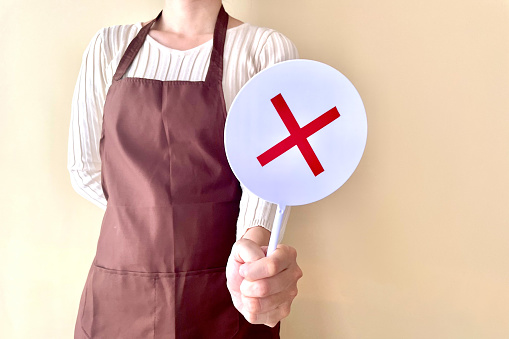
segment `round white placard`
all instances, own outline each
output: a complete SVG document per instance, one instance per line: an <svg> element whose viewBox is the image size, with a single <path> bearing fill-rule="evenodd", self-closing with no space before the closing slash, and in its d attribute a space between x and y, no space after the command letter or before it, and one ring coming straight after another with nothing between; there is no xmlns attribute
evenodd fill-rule
<svg viewBox="0 0 509 339"><path fill-rule="evenodd" d="M332 67L316 61L298 59L278 63L258 73L246 83L236 96L229 111L225 127L225 147L228 160L234 173L241 183L258 196L270 202L288 206L308 204L324 198L335 191L347 181L359 163L365 148L367 136L367 122L365 110L359 94L351 82L342 74Z"/></svg>

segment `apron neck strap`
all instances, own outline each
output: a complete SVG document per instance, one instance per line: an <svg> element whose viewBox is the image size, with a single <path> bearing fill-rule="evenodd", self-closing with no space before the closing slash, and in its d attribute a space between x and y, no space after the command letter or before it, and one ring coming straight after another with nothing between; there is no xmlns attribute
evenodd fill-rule
<svg viewBox="0 0 509 339"><path fill-rule="evenodd" d="M130 43L121 59L114 75L113 80L116 81L120 80L125 73L137 54L144 42L148 34L150 29L154 22L160 18L162 14L162 9L157 17L152 20L147 24L143 26L136 36Z"/></svg>
<svg viewBox="0 0 509 339"><path fill-rule="evenodd" d="M223 71L223 62L224 46L228 22L228 16L222 4L216 21L213 38L213 47L209 66L205 81L206 83L218 82L222 83ZM113 78L114 82L120 80L127 70L136 56L144 42L152 26L161 16L163 11L161 10L157 17L152 20L147 24L143 26L136 36L130 43L120 61Z"/></svg>
<svg viewBox="0 0 509 339"><path fill-rule="evenodd" d="M225 10L223 6L221 5L216 22L214 31L213 42L213 47L211 55L210 62L205 82L209 83L216 82L222 83L223 73L223 63L224 47L227 28L229 17Z"/></svg>

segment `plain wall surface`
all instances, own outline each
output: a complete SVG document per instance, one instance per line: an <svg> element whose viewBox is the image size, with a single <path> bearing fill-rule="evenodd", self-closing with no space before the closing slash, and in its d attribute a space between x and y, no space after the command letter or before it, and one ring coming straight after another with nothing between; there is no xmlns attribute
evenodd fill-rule
<svg viewBox="0 0 509 339"><path fill-rule="evenodd" d="M328 63L348 77L360 93L367 111L369 132L365 154L356 172L342 188L321 202L293 208L284 241L298 249L298 261L304 273L290 316L282 322L282 338L397 339L401 338L498 339L509 338L509 0L440 0L419 1L397 0L321 0L309 1L231 0L224 3L231 15L253 24L275 28L294 41L302 57ZM0 13L0 148L2 191L0 198L0 338L72 338L79 301L89 267L95 253L103 211L77 194L72 188L66 166L71 99L85 47L98 28L150 20L160 12L164 1L26 1L3 0Z"/></svg>

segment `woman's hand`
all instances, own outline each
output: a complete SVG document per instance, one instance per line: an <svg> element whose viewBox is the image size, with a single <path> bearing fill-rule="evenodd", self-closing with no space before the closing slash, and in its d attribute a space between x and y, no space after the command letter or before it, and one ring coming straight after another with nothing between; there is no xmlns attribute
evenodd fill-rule
<svg viewBox="0 0 509 339"><path fill-rule="evenodd" d="M280 244L270 257L266 257L267 246L261 246L253 240L243 238L236 242L233 247L226 267L227 285L232 297L233 303L246 320L253 324L263 324L273 327L282 319L289 315L292 301L297 294L297 282L303 275L301 270L296 261L297 251L292 247Z"/></svg>

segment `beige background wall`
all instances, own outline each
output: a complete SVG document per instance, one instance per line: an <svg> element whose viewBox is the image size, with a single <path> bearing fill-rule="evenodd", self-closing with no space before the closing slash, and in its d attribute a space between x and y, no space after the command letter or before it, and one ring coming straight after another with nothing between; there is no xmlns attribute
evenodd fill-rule
<svg viewBox="0 0 509 339"><path fill-rule="evenodd" d="M296 247L304 274L291 316L283 322L282 338L396 339L401 338L496 339L509 337L509 0L313 0L228 0L225 4L230 13L245 21L278 29L294 41L303 58L316 59L336 67L354 83L363 98L368 115L369 133L366 152L355 174L339 191L324 200L308 206L294 208L284 241ZM103 212L73 191L66 167L66 157L71 98L84 49L96 31L104 26L150 20L160 11L164 0L55 1L2 0L0 14L0 170L2 187L0 197L0 338L72 338L79 298L93 257Z"/></svg>

